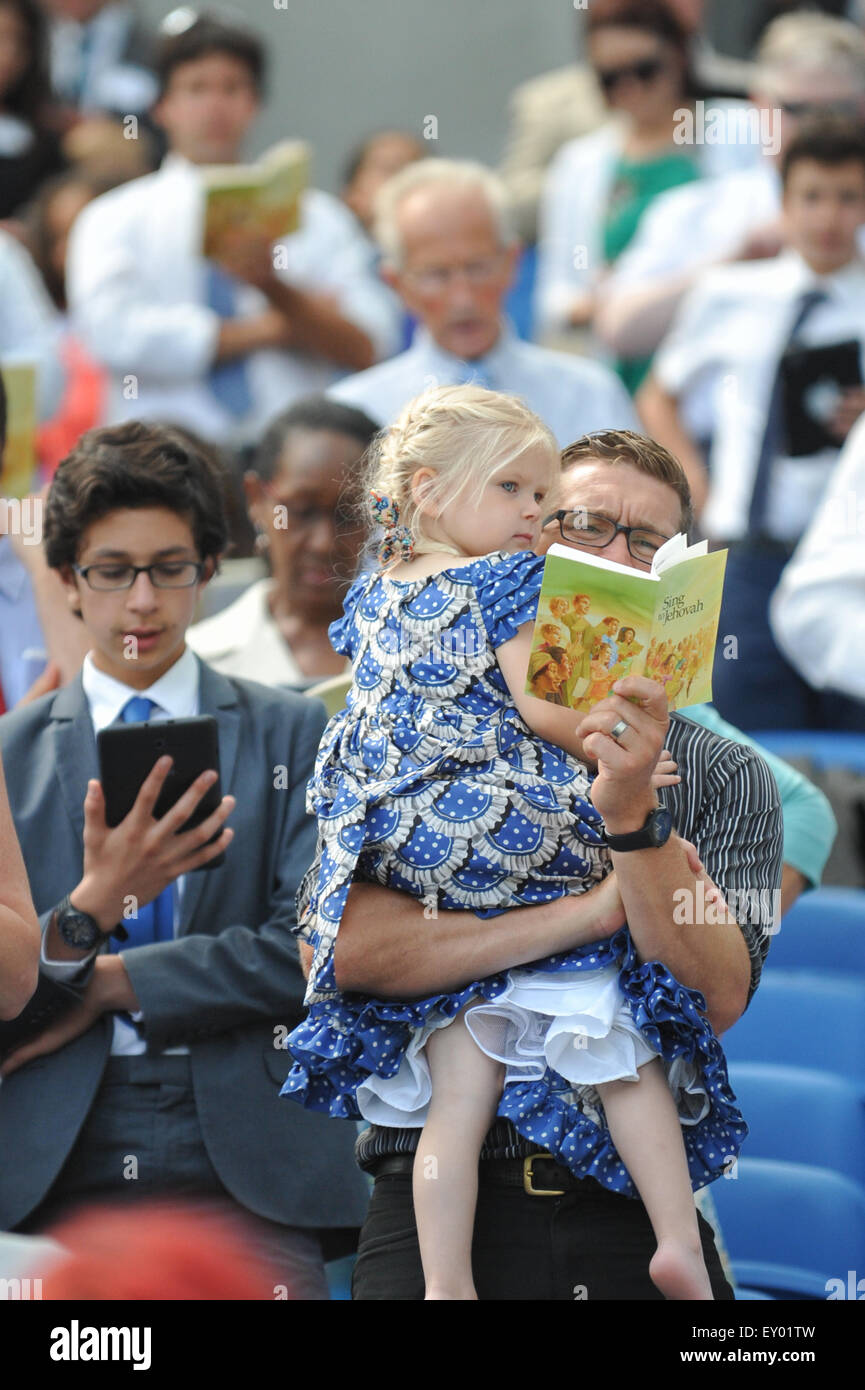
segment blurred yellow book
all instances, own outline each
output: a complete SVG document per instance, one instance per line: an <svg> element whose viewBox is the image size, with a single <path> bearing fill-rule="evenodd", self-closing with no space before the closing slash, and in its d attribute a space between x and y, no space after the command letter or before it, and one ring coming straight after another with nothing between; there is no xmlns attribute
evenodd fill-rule
<svg viewBox="0 0 865 1390"><path fill-rule="evenodd" d="M201 172L205 190L205 198L202 251L205 257L217 260L232 247L245 232L274 241L297 230L300 224L300 198L308 183L311 150L305 142L283 140L252 165L225 165L204 167Z"/></svg>
<svg viewBox="0 0 865 1390"><path fill-rule="evenodd" d="M4 364L1 369L7 402L7 434L0 475L0 495L9 498L23 498L33 491L36 484L37 457L36 452L36 364Z"/></svg>

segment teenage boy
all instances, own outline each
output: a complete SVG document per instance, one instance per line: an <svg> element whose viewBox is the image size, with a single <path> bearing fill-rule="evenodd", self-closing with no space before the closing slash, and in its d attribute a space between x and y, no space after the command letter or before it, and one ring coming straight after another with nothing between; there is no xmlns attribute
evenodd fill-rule
<svg viewBox="0 0 865 1390"><path fill-rule="evenodd" d="M237 163L259 110L265 71L264 49L253 33L204 14L183 31L164 40L157 60L160 93L152 114L167 138L169 151L158 172L126 184L91 203L76 222L70 241L67 278L71 314L90 351L110 372L109 420L160 418L188 426L213 442L246 444L259 435L268 420L299 396L325 389L342 371L363 369L398 346L400 310L373 270L371 253L349 210L328 194L312 189L302 196L300 229L274 246L253 238L224 265L204 260L201 251L203 196L199 166Z"/></svg>
<svg viewBox="0 0 865 1390"><path fill-rule="evenodd" d="M327 1298L319 1234L360 1224L365 1191L351 1164L352 1128L307 1115L277 1098L288 1067L281 1040L302 1015L304 987L292 931L296 885L314 853L315 826L305 815L305 791L325 718L318 702L216 673L186 648L185 632L226 541L220 486L206 459L172 430L132 422L89 432L60 466L47 498L44 530L47 562L60 573L71 609L82 619L93 645L75 682L0 720L0 734L12 811L44 931L38 1008L45 1009L45 1026L27 1037L5 1062L0 1093L0 1227L38 1231L78 1201L175 1193L242 1218L281 1282L298 1298ZM177 833L216 775L208 770L162 819L153 819L155 800L171 769L157 761L126 818L109 830L98 776L95 733L117 721L178 719L201 714L217 718L223 799L199 829ZM51 1018L53 991L78 995L74 1007ZM225 865L194 873L224 852ZM114 934L125 923L127 941Z"/></svg>
<svg viewBox="0 0 865 1390"><path fill-rule="evenodd" d="M701 529L711 540L730 546L713 687L716 705L725 718L745 728L792 727L865 728L861 706L831 692L812 691L775 647L768 621L768 601L791 554L819 504L848 431L865 406L865 388L855 385L841 390L815 372L812 387L791 392L803 407L822 418L825 443L809 450L785 401L792 356L805 350L857 342L860 374L865 366L865 269L856 238L865 218L865 133L860 125L826 120L803 129L787 148L782 163L787 251L772 261L734 264L709 272L683 303L672 332L658 354L639 404L657 437L681 459L700 509ZM714 387L714 421L707 469L686 430L688 400L709 381Z"/></svg>

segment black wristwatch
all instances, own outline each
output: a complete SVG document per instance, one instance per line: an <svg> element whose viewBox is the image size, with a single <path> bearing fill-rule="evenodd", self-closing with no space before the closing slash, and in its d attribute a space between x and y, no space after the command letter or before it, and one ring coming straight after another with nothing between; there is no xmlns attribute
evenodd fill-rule
<svg viewBox="0 0 865 1390"><path fill-rule="evenodd" d="M668 840L673 828L673 822L671 812L663 807L656 807L648 815L646 820L641 828L633 832L617 835L606 832L606 841L609 848L619 852L662 847Z"/></svg>
<svg viewBox="0 0 865 1390"><path fill-rule="evenodd" d="M77 949L90 951L107 939L112 933L105 933L91 915L77 909L71 903L68 893L56 908L56 922L59 933L66 944Z"/></svg>

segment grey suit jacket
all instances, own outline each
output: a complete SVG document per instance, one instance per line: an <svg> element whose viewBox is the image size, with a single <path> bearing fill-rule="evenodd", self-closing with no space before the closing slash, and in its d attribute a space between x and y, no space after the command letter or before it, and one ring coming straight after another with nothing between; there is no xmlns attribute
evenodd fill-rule
<svg viewBox="0 0 865 1390"><path fill-rule="evenodd" d="M128 950L124 960L144 1016L149 1051L183 1043L189 1047L197 1110L210 1159L226 1189L245 1207L270 1220L306 1227L347 1227L360 1224L366 1209L366 1186L352 1159L354 1125L307 1112L277 1094L290 1066L286 1052L275 1045L302 1017L304 985L292 930L296 885L314 856L315 824L305 813L305 792L324 722L322 705L298 695L222 676L201 662L200 709L218 719L222 786L238 798L230 823L235 833L222 867L187 875L177 939ZM98 776L96 743L80 678L72 684L0 719L0 737L10 802L37 909L43 920L82 877L83 802L88 778ZM0 1083L0 1228L13 1228L38 1206L59 1173L93 1104L110 1050L113 1021L106 1015L84 1034L53 1054L38 1058Z"/></svg>

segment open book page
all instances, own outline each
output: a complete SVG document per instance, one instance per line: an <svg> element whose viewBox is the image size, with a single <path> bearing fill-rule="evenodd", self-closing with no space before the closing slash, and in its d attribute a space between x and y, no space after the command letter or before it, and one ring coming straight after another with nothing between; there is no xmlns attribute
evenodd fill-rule
<svg viewBox="0 0 865 1390"><path fill-rule="evenodd" d="M644 674L665 685L670 710L706 702L712 699L711 679L723 588L727 551L718 551L711 554L703 553L664 569L660 578L653 633Z"/></svg>
<svg viewBox="0 0 865 1390"><path fill-rule="evenodd" d="M567 547L554 545L547 554L533 637L526 686L527 693L584 713L609 694L613 683L628 675L644 675L665 685L671 709L711 699L711 675L727 552L708 554L706 541L690 547L682 534L663 545L650 572L639 570Z"/></svg>
<svg viewBox="0 0 865 1390"><path fill-rule="evenodd" d="M547 554L527 678L526 693L584 712L608 694L613 682L628 674L643 675L659 589L659 577L560 546L553 546Z"/></svg>
<svg viewBox="0 0 865 1390"><path fill-rule="evenodd" d="M308 183L310 153L309 146L299 141L285 141L276 146L254 165L215 166L201 170L205 193L203 255L218 260L222 251L234 245L247 234L273 241L296 230L300 224L300 198Z"/></svg>

